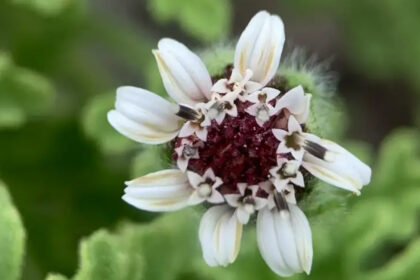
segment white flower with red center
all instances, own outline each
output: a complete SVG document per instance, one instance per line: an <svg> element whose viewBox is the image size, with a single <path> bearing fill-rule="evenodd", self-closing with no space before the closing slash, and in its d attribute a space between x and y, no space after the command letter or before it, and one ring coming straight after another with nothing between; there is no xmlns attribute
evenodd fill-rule
<svg viewBox="0 0 420 280"><path fill-rule="evenodd" d="M280 17L262 11L255 15L241 35L236 47L233 68L227 66L224 76L212 79L201 60L184 45L172 39L162 39L154 52L166 91L178 105L172 103L146 90L132 87L122 87L117 90L116 108L108 114L109 122L117 131L138 142L152 144L170 143L173 148L173 156L179 169L169 169L152 173L128 182L123 199L137 208L149 211L173 211L192 205L203 203L208 209L202 218L199 229L199 237L205 261L211 266L225 266L235 261L239 251L244 223L248 223L252 215L257 215L257 229L258 245L263 258L273 271L280 275L285 276L304 271L309 274L312 262L312 238L308 221L296 204L295 187L303 187L305 183L301 171L302 167L315 176L337 186L358 192L370 180L370 169L348 152L336 144L319 138L307 132L306 122L309 116L311 96L300 87L289 89L277 83L275 77L279 64L284 42L284 28Z"/></svg>

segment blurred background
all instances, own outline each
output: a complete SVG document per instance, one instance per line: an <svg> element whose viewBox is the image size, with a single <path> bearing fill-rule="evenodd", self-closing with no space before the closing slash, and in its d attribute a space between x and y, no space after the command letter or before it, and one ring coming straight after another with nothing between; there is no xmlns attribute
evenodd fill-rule
<svg viewBox="0 0 420 280"><path fill-rule="evenodd" d="M337 93L347 116L341 124L345 144L373 166L373 181L361 197L345 196L346 206L311 220L314 233L315 253L313 271L310 277L299 275L293 279L417 279L420 272L420 150L419 132L420 118L420 1L414 0L315 0L311 1L295 0L50 0L0 0L0 279L106 279L277 279L258 255L252 229L245 240L238 262L228 269L208 269L203 263L196 243L198 222L197 214L189 212L183 215L162 217L135 210L121 200L125 180L158 168L163 164L155 150L139 146L116 133L106 121L106 112L113 107L115 88L121 85L130 85L148 88L164 95L158 72L151 51L161 37L174 37L197 51L235 40L250 19L258 10L264 9L281 16L286 26L287 50L302 46L309 55L316 55L319 61L327 61L338 82Z"/></svg>

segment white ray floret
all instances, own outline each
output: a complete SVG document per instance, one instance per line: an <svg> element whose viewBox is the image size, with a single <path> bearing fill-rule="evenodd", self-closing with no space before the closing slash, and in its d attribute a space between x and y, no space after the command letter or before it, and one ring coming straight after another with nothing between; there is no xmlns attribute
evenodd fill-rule
<svg viewBox="0 0 420 280"><path fill-rule="evenodd" d="M303 132L301 127L294 117L290 115L288 123L288 131L277 129L273 129L273 133L277 139L281 141L277 150L281 154L290 152L297 159L302 161L302 166L313 175L337 187L345 189L353 192L359 195L362 187L370 182L371 172L370 167L365 164L344 148L333 142L320 138L315 135Z"/></svg>
<svg viewBox="0 0 420 280"><path fill-rule="evenodd" d="M191 195L189 199L189 204L194 205L199 204L205 201L215 204L224 202L223 196L217 189L224 183L220 178L216 176L211 168L208 168L202 177L198 174L191 171L187 171L187 175L190 183L194 190Z"/></svg>
<svg viewBox="0 0 420 280"><path fill-rule="evenodd" d="M209 266L226 266L234 262L239 252L241 239L242 237L243 226L237 219L233 209L225 204L220 206L214 206L205 213L201 220L199 231L199 238L203 253L203 258Z"/></svg>
<svg viewBox="0 0 420 280"><path fill-rule="evenodd" d="M159 144L167 142L175 138L182 124L181 119L175 116L178 107L159 96L153 93L143 89L129 86L125 86L117 89L117 97L115 106L116 108L108 113L108 121L118 132L135 141L150 144Z"/></svg>
<svg viewBox="0 0 420 280"><path fill-rule="evenodd" d="M177 169L169 169L152 173L127 182L126 183L127 186L124 190L125 193L122 199L135 207L140 209L154 212L173 211L181 209L188 206L188 201L194 190L190 185L187 177L184 173Z"/></svg>
<svg viewBox="0 0 420 280"><path fill-rule="evenodd" d="M234 64L234 68L238 69L241 75L245 76L247 69L251 69L253 73L252 80L264 86L273 78L278 68L285 40L284 26L282 21L277 15L271 15L265 11L261 11L253 17L241 35L236 46Z"/></svg>
<svg viewBox="0 0 420 280"><path fill-rule="evenodd" d="M240 183L237 185L240 193L238 194L231 194L225 195L225 200L226 198L227 203L236 209L235 213L239 221L243 224L247 224L252 214L266 206L267 202L267 199L257 196L257 192L259 189L259 185L251 185L249 186L245 183Z"/></svg>
<svg viewBox="0 0 420 280"><path fill-rule="evenodd" d="M266 208L260 211L257 218L257 239L260 252L263 258L270 268L279 275L285 277L290 276L296 273L305 272L309 275L311 268L313 255L312 240L312 236L310 226L303 212L295 204L287 204L286 209L276 209L270 210Z"/></svg>
<svg viewBox="0 0 420 280"><path fill-rule="evenodd" d="M159 41L158 45L158 49L153 51L157 62L164 86L168 94L178 103L192 105L210 99L210 90L212 85L210 76L204 64L198 56L188 49L185 45L172 39L164 38Z"/></svg>
<svg viewBox="0 0 420 280"><path fill-rule="evenodd" d="M280 91L276 89L272 88L268 88L266 87L259 91L252 93L247 96L246 100L254 104L248 107L245 111L249 114L256 117L256 121L258 125L262 127L272 116L276 114L274 107L269 103L279 95Z"/></svg>

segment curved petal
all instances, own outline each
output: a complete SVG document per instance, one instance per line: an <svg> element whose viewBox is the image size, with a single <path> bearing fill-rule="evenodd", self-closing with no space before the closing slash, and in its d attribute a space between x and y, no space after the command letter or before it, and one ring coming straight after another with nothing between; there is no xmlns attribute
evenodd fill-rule
<svg viewBox="0 0 420 280"><path fill-rule="evenodd" d="M228 206L223 205L221 206L214 206L207 211L202 218L199 231L199 237L203 253L204 259L209 266L226 266L234 262L239 252L242 235L243 226L237 220L234 210Z"/></svg>
<svg viewBox="0 0 420 280"><path fill-rule="evenodd" d="M165 88L170 96L179 103L185 103L191 105L210 99L211 95L210 92L212 84L210 76L205 66L199 57L192 52L184 45L172 39L164 38L159 41L158 46L158 50L153 50Z"/></svg>
<svg viewBox="0 0 420 280"><path fill-rule="evenodd" d="M371 168L361 161L348 151L337 144L327 140L319 139L319 144L327 149L327 160L320 159L314 156L309 153L305 153L302 166L313 175L324 181L337 187L345 189L353 192L359 194L363 186L369 184L371 176ZM314 136L312 140L316 139Z"/></svg>
<svg viewBox="0 0 420 280"><path fill-rule="evenodd" d="M298 86L293 88L283 95L277 102L275 107L275 111L278 112L283 109L286 108L297 119L299 123L306 123L309 115L310 109L311 94L306 94L302 86Z"/></svg>
<svg viewBox="0 0 420 280"><path fill-rule="evenodd" d="M108 113L108 120L113 127L122 134L131 139L142 143L157 144L167 142L175 137L181 126L181 119L175 115L177 110L176 105L172 104L161 97L143 89L129 86L125 86L117 89L116 108Z"/></svg>
<svg viewBox="0 0 420 280"><path fill-rule="evenodd" d="M260 84L265 85L273 78L278 68L285 39L284 26L282 21L277 15L271 15L265 11L259 11L251 20L241 35L237 44L235 53L234 68L239 69L240 73L244 76L247 69L251 69L254 73L252 79Z"/></svg>
<svg viewBox="0 0 420 280"><path fill-rule="evenodd" d="M269 267L280 276L286 277L304 271L309 274L311 268L313 251L312 246L312 237L309 223L301 210L296 205L288 204L289 210L275 210L264 209L260 211L257 220L257 239L260 252L263 258Z"/></svg>
<svg viewBox="0 0 420 280"><path fill-rule="evenodd" d="M178 169L169 169L152 173L127 182L126 183L127 186L124 191L125 193L123 200L137 208L144 210L155 212L174 211L186 207L188 204L188 200L193 190L189 184L186 175Z"/></svg>
<svg viewBox="0 0 420 280"><path fill-rule="evenodd" d="M178 133L178 130L170 133L161 131L156 128L152 128L144 124L140 123L134 121L114 109L113 111L108 112L108 122L120 133L129 138L133 140L141 143L152 144L160 144L168 142L174 138L175 138Z"/></svg>
<svg viewBox="0 0 420 280"><path fill-rule="evenodd" d="M363 186L370 183L371 175L371 168L361 161L347 150L335 143L331 141L323 139L319 139L319 144L327 149L326 160L322 160L313 156L306 152L304 163L302 165L314 175L325 181L338 187L353 191L358 195ZM313 136L311 140L315 139Z"/></svg>
<svg viewBox="0 0 420 280"><path fill-rule="evenodd" d="M286 264L281 252L279 249L277 234L276 232L273 212L268 209L264 209L259 211L257 219L257 241L260 253L262 257L268 266L277 274L283 277L287 277L293 275L295 272Z"/></svg>

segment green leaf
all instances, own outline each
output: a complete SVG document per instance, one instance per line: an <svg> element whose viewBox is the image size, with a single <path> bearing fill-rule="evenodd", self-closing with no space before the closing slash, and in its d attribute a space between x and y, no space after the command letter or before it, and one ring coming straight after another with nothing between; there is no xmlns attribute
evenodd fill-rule
<svg viewBox="0 0 420 280"><path fill-rule="evenodd" d="M129 256L125 253L120 245L117 237L112 235L105 231L98 231L90 238L82 242L80 252L81 261L80 268L74 279L77 280L92 280L99 279L104 280L121 279L125 279L128 272L127 268Z"/></svg>
<svg viewBox="0 0 420 280"><path fill-rule="evenodd" d="M383 194L392 195L395 191L396 186L401 186L402 183L404 186L408 186L420 183L420 174L418 171L420 167L420 144L418 140L420 135L417 130L403 129L398 129L384 140L380 150L378 164L373 175L378 186L377 190L372 188L372 192Z"/></svg>
<svg viewBox="0 0 420 280"><path fill-rule="evenodd" d="M55 1L47 0L8 0L14 4L23 6L31 9L41 14L49 16L55 16L59 14L76 2L80 2L81 1L67 0L53 0Z"/></svg>
<svg viewBox="0 0 420 280"><path fill-rule="evenodd" d="M96 141L100 147L104 152L112 154L117 153L121 153L135 148L137 144L120 134L111 126L107 120L107 113L114 108L115 98L115 92L111 92L95 96L94 96L86 106L82 114L82 125L87 136Z"/></svg>
<svg viewBox="0 0 420 280"><path fill-rule="evenodd" d="M68 278L60 274L59 274L52 273L48 274L45 280L68 280Z"/></svg>
<svg viewBox="0 0 420 280"><path fill-rule="evenodd" d="M44 115L52 109L55 93L55 91L50 81L41 75L31 70L14 65L10 58L7 54L0 52L0 128L5 127L16 127L22 125L28 117L37 117Z"/></svg>
<svg viewBox="0 0 420 280"><path fill-rule="evenodd" d="M171 160L169 155L165 155L166 150L161 147L151 146L144 146L144 150L138 153L133 160L132 169L132 177L139 177L145 175L149 173L158 171L166 168L171 165Z"/></svg>
<svg viewBox="0 0 420 280"><path fill-rule="evenodd" d="M230 1L222 0L203 0L199 1L193 0L149 0L149 7L152 14L156 19L164 23L175 21L180 25L183 30L196 38L205 42L209 42L221 39L226 35L229 30L231 18L231 10L232 10Z"/></svg>
<svg viewBox="0 0 420 280"><path fill-rule="evenodd" d="M0 180L0 279L10 280L19 279L21 274L21 270L23 261L25 241L25 233L21 219L19 214L15 208L4 184Z"/></svg>

